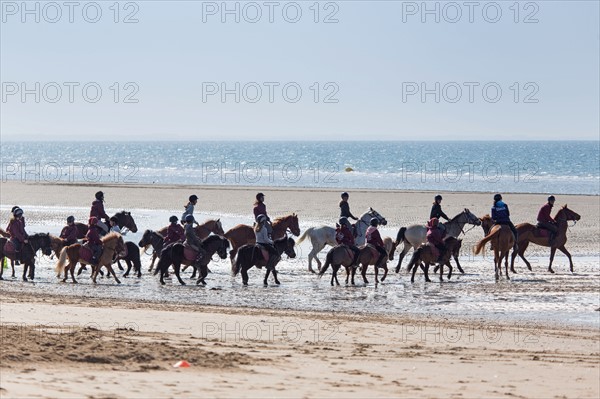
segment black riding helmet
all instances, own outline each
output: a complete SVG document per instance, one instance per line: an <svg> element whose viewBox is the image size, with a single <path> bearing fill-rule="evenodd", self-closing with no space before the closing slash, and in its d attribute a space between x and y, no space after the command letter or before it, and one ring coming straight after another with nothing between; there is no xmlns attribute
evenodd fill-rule
<svg viewBox="0 0 600 399"><path fill-rule="evenodd" d="M190 195L192 196L189 196L189 201L192 202L196 201L198 200L198 196L194 195Z"/></svg>
<svg viewBox="0 0 600 399"><path fill-rule="evenodd" d="M441 195L440 196L439 194L435 196L434 199L435 201L439 201L443 199Z"/></svg>
<svg viewBox="0 0 600 399"><path fill-rule="evenodd" d="M178 221L178 220L177 216L174 215L170 217L169 220L170 223L177 223Z"/></svg>
<svg viewBox="0 0 600 399"><path fill-rule="evenodd" d="M502 198L501 194L495 194L494 197L494 201L498 201L502 200Z"/></svg>
<svg viewBox="0 0 600 399"><path fill-rule="evenodd" d="M255 195L256 200L259 200L260 198L266 196L261 192L260 192L256 194L256 197Z"/></svg>
<svg viewBox="0 0 600 399"><path fill-rule="evenodd" d="M95 198L98 200L103 200L104 198L104 193L101 191L99 191L95 193Z"/></svg>
<svg viewBox="0 0 600 399"><path fill-rule="evenodd" d="M74 216L70 215L72 216L68 216L67 219L67 223L73 223L75 220Z"/></svg>
<svg viewBox="0 0 600 399"><path fill-rule="evenodd" d="M547 199L548 202L553 201L555 201L555 197L552 195L550 195Z"/></svg>
<svg viewBox="0 0 600 399"><path fill-rule="evenodd" d="M13 206L11 210L11 213L14 214L15 210L21 208L18 206Z"/></svg>
<svg viewBox="0 0 600 399"><path fill-rule="evenodd" d="M348 198L349 196L348 192L344 192L341 194L341 198L345 198L344 197Z"/></svg>
<svg viewBox="0 0 600 399"><path fill-rule="evenodd" d="M370 225L376 227L379 225L379 220L376 218L372 218L370 221Z"/></svg>

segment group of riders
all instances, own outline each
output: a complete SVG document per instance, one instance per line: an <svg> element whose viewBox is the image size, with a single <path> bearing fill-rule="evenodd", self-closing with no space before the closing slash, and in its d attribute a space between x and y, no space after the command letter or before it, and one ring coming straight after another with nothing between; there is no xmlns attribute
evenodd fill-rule
<svg viewBox="0 0 600 399"><path fill-rule="evenodd" d="M196 263L200 262L206 254L201 245L202 241L193 226L197 223L194 217L194 208L198 201L198 196L191 195L184 207L180 226L178 217L174 215L169 218L169 225L164 239L163 248L178 242L194 250L197 254ZM121 233L117 218L107 216L104 207L104 192L98 191L91 206L84 243L92 252L92 265L97 263L102 251L101 236L113 231ZM269 254L267 268L273 268L280 261L280 256L274 245L272 224L267 212L264 193L257 193L253 209L256 244L266 250ZM355 230L349 219L359 220L350 212L349 193L343 192L339 204L340 216L336 229L336 240L339 245L344 245L354 253L353 266L358 266L360 251L355 242ZM427 243L438 249L440 254L444 252L445 229L440 219L450 220L441 207L442 195L435 195L427 226ZM15 259L19 260L23 245L28 245L28 236L25 229L25 220L22 208L15 206L11 209L12 216L6 229L15 248ZM500 194L494 194L491 215L494 224L509 226L514 235L515 249L517 249L518 233L510 218L510 210ZM384 243L378 230L379 220L373 217L365 233L366 243L372 245L380 254L375 266L380 267L387 254ZM557 230L557 224L551 216L551 211L556 198L551 195L540 209L537 218L537 226L550 231L550 245ZM65 246L77 243L80 234L73 215L66 219L67 224L59 234Z"/></svg>

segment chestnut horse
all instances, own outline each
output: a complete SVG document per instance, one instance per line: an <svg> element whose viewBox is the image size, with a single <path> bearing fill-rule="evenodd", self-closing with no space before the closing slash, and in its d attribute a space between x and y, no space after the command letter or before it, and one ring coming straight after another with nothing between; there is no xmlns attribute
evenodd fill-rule
<svg viewBox="0 0 600 399"><path fill-rule="evenodd" d="M232 266L235 268L234 259L240 247L247 244L252 244L256 243L254 229L248 225L240 224L227 231L224 235L230 242L232 247L231 251L229 253ZM294 212L293 214L275 219L272 224L273 230L272 235L272 239L275 240L285 237L288 230L295 236L300 236L300 230L298 222L298 217Z"/></svg>
<svg viewBox="0 0 600 399"><path fill-rule="evenodd" d="M565 247L567 240L568 221L572 221L576 222L581 219L580 215L570 209L565 204L557 213L554 219L557 223L558 230L551 248L550 259L548 269L549 273L555 273L552 267L553 260L557 249L564 253L568 258L570 265L570 271L573 272L573 264L571 255ZM517 253L525 263L530 271L532 270L530 263L524 258L524 253L531 242L541 246L549 247L549 234L540 234L540 229L533 225L528 223L523 223L516 226L518 234L518 251L513 251L511 259L511 272L516 273L513 266Z"/></svg>
<svg viewBox="0 0 600 399"><path fill-rule="evenodd" d="M498 280L501 273L502 260L505 259L505 268L506 278L510 279L508 272L508 257L510 250L514 246L515 238L509 226L505 225L494 225L489 229L489 233L481 240L477 244L474 249L474 255L481 253L487 243L491 241L491 246L494 251L494 267L496 280ZM485 232L491 223L491 216L487 215L481 218L483 228Z"/></svg>
<svg viewBox="0 0 600 399"><path fill-rule="evenodd" d="M21 261L23 265L23 281L28 281L27 276L27 272L29 272L28 276L32 281L35 276L35 258L37 251L41 249L44 255L50 256L52 252L50 237L48 233L36 233L28 237L28 243L22 245L21 252ZM2 280L4 258L6 257L14 261L15 257L15 253L5 253L4 250L5 245L9 239L2 237L0 240L0 280ZM13 266L13 278L14 276L14 264Z"/></svg>
<svg viewBox="0 0 600 399"><path fill-rule="evenodd" d="M431 246L431 244L424 244L415 250L409 263L407 269L410 273L412 270L411 283L414 283L414 279L416 272L419 267L424 271L425 281L428 282L432 282L429 278L429 267L435 264L439 264L440 277L440 281L443 281L443 269L445 264L449 269L448 279L450 279L452 275L452 267L450 263L451 256L458 256L462 243L462 239L457 239L452 236L448 236L444 240L445 249L439 258ZM434 273L438 270L437 266Z"/></svg>
<svg viewBox="0 0 600 399"><path fill-rule="evenodd" d="M102 251L97 265L92 265L93 270L92 275L93 282L96 283L97 274L102 266L106 267L109 274L112 274L116 282L120 284L120 281L117 277L112 267L112 261L115 253L121 253L125 248L125 244L121 235L115 232L111 232L101 238L102 242ZM58 278L64 270L64 277L63 282L66 282L68 272L70 272L73 283L77 283L74 276L74 271L78 262L84 265L90 263L80 257L81 244L73 244L62 249L59 259L55 267Z"/></svg>

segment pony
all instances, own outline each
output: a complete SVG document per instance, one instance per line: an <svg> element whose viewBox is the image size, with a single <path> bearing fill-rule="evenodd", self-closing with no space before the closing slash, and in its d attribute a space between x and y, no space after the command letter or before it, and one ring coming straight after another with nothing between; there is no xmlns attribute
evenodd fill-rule
<svg viewBox="0 0 600 399"><path fill-rule="evenodd" d="M430 244L425 244L416 249L413 254L407 268L410 273L412 269L411 283L414 283L414 280L416 272L419 267L424 271L425 281L427 282L431 282L428 272L430 265L439 264L440 276L440 281L443 281L444 265L448 266L449 270L447 278L450 279L452 275L452 267L450 263L450 256L457 256L462 244L462 240L456 238L451 236L449 236L444 239L445 250L439 257ZM437 266L434 273L438 270Z"/></svg>
<svg viewBox="0 0 600 399"><path fill-rule="evenodd" d="M41 249L43 254L47 256L50 256L52 252L50 236L48 233L36 233L28 237L28 244L22 244L20 261L23 263L23 273L22 277L23 281L28 281L28 276L32 281L35 276L35 258L37 251ZM0 280L3 280L3 267L5 257L12 261L16 260L16 256L13 243L8 238L2 237L0 240ZM14 276L14 263L13 265L13 278Z"/></svg>
<svg viewBox="0 0 600 399"><path fill-rule="evenodd" d="M309 238L313 247L308 255L308 271L315 273L312 267L312 262L313 258L317 262L318 270L321 270L322 262L318 259L317 254L327 245L334 247L338 245L336 239L336 229L332 227L323 225L323 226L308 228L297 241L297 245L300 245L305 239ZM356 233L356 237L355 241L356 245L361 245L365 243L365 233L369 225L372 218L376 218L382 225L387 225L387 220L371 207L364 213L363 213L355 225Z"/></svg>
<svg viewBox="0 0 600 399"><path fill-rule="evenodd" d="M268 259L266 252L261 249L259 245L253 244L247 244L240 247L237 256L235 264L232 268L232 274L235 278L241 271L243 284L248 286L248 270L254 266L261 268L267 265ZM284 237L274 241L274 246L280 258L284 252L289 258L295 258L296 254L294 249L295 241L290 237ZM277 272L275 268L276 264L274 264L272 269L267 267L263 285L268 286L268 278L271 272L272 272L274 278L275 284L279 285L280 283L277 277Z"/></svg>
<svg viewBox="0 0 600 399"><path fill-rule="evenodd" d="M478 242L474 248L474 255L481 253L487 243L491 241L491 246L494 253L494 267L496 280L498 280L501 273L502 260L504 259L505 263L505 269L506 277L509 281L510 279L508 272L508 257L510 249L513 248L515 242L515 238L509 226L505 225L493 225L489 230L489 232L483 239ZM489 215L485 215L481 220L485 231L491 223L491 218Z"/></svg>

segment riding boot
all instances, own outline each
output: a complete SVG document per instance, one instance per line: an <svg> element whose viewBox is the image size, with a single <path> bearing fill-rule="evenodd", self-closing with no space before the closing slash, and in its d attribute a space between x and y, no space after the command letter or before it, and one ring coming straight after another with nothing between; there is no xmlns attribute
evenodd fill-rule
<svg viewBox="0 0 600 399"><path fill-rule="evenodd" d="M20 265L21 253L21 252L17 250L16 252L15 250L15 259L14 264L16 265Z"/></svg>

